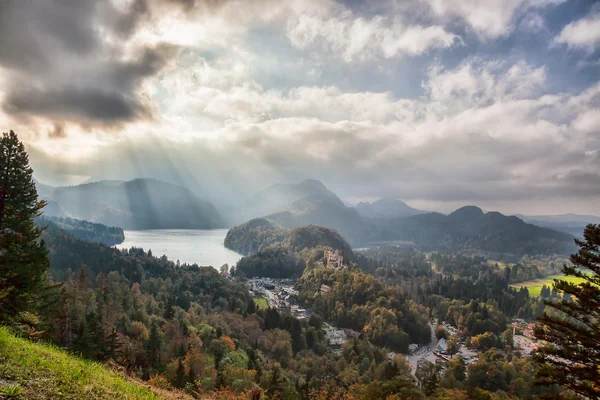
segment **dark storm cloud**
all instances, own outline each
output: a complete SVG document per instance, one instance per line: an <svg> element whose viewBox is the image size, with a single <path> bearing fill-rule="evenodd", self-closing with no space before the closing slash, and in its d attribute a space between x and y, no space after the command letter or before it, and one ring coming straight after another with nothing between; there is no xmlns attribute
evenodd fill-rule
<svg viewBox="0 0 600 400"><path fill-rule="evenodd" d="M148 47L136 48L134 54L128 54L126 50L127 41L141 23L149 21L150 12L147 0L135 0L126 11L118 10L107 0L7 0L0 2L0 65L10 74L4 108L7 113L21 118L42 116L88 124L120 123L152 116L151 107L139 92L142 80L157 74L174 54L173 48L166 46L155 48Z"/></svg>

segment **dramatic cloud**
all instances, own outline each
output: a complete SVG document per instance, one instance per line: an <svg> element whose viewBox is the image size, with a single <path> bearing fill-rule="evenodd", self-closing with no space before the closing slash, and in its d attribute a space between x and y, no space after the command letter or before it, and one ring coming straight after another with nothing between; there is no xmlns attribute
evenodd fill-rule
<svg viewBox="0 0 600 400"><path fill-rule="evenodd" d="M63 1L7 0L0 3L0 65L8 76L4 104L5 111L15 116L25 118L46 117L53 120L65 120L86 123L116 123L149 117L153 114L151 106L141 91L141 85L144 80L157 74L174 54L173 46L158 46L136 45L130 41L139 25L149 17L149 10L145 0L135 0L120 8L108 1L84 0Z"/></svg>
<svg viewBox="0 0 600 400"><path fill-rule="evenodd" d="M185 185L220 204L239 201L270 184L316 177L347 199L399 196L414 204L444 210L467 203L514 212L600 212L600 71L591 63L597 56L597 8L583 7L563 18L550 12L567 0L511 0L507 1L431 0L348 2L328 0L230 0L226 1L176 0L47 0L11 0L0 2L0 125L16 130L26 141L38 179L49 184L70 183L87 179L123 179L154 177ZM581 63L588 63L584 74L577 73Z"/></svg>

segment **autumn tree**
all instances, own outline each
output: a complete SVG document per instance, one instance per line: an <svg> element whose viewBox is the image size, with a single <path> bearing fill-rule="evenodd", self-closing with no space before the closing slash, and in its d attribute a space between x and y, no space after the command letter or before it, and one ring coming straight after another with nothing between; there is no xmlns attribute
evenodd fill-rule
<svg viewBox="0 0 600 400"><path fill-rule="evenodd" d="M540 365L538 376L541 382L549 384L556 383L561 384L576 393L591 399L600 399L600 225L589 224L584 231L584 240L575 240L580 250L569 258L573 265L563 267L564 276L572 276L582 279L581 284L566 280L554 280L553 290L564 294L563 298L551 298L544 301L549 309L540 319L540 323L535 329L535 336L544 343L533 356Z"/></svg>
<svg viewBox="0 0 600 400"><path fill-rule="evenodd" d="M4 133L0 139L0 323L14 320L20 312L34 309L39 304L40 294L44 292L47 285L46 272L50 265L45 244L40 238L42 231L34 222L34 218L39 217L46 202L38 200L38 195L33 179L33 171L29 164L28 156L23 145L14 132Z"/></svg>
<svg viewBox="0 0 600 400"><path fill-rule="evenodd" d="M428 362L427 364L420 366L417 370L415 376L419 379L421 388L424 394L428 396L432 395L436 391L439 386L440 379L439 374L440 368L438 365Z"/></svg>
<svg viewBox="0 0 600 400"><path fill-rule="evenodd" d="M458 352L460 347L460 343L459 339L455 334L448 339L447 344L447 349L448 355L449 353L451 357L454 355Z"/></svg>

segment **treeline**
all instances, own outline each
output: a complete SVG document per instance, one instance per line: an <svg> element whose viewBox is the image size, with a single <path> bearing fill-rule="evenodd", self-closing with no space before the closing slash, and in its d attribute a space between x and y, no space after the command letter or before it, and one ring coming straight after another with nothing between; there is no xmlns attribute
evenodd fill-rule
<svg viewBox="0 0 600 400"><path fill-rule="evenodd" d="M60 228L76 238L92 242L100 243L109 246L111 246L122 243L125 239L124 233L122 229L118 227L111 227L98 223L75 219L67 217L59 217L43 216L36 219L36 221L40 226L45 227L50 222L54 223Z"/></svg>

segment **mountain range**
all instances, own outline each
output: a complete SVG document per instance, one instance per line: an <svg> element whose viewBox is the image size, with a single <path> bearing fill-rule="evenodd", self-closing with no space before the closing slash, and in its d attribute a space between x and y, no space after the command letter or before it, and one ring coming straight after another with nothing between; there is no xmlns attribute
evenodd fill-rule
<svg viewBox="0 0 600 400"><path fill-rule="evenodd" d="M129 229L191 228L198 229L220 228L260 218L274 225L289 229L310 225L324 226L336 230L354 247L406 243L430 250L461 250L518 256L525 254L547 254L554 253L569 254L573 249L573 235L580 235L584 225L599 217L570 215L562 216L507 216L497 212L484 212L476 206L463 207L448 215L416 209L395 198L384 198L370 203L363 202L354 207L348 206L334 193L319 181L310 179L293 184L276 184L258 192L226 215L228 225L215 207L186 188L151 179L138 179L131 181L101 181L74 186L53 188L38 183L39 192L49 201L46 211L47 215L76 218Z"/></svg>
<svg viewBox="0 0 600 400"><path fill-rule="evenodd" d="M103 181L71 186L52 188L41 186L40 196L49 202L46 211L48 216L69 217L129 229L167 229L171 228L190 229L212 229L225 227L222 217L212 204L200 198L186 188L153 179L137 179L130 181Z"/></svg>
<svg viewBox="0 0 600 400"><path fill-rule="evenodd" d="M571 254L575 249L573 236L569 234L527 223L515 216L507 216L495 211L484 213L480 208L473 206L465 206L447 215L436 213L430 213L395 219L385 220L378 224L380 240L384 241L410 241L427 250L466 251L482 252L491 255L508 255L518 257L527 254L533 255L544 254Z"/></svg>
<svg viewBox="0 0 600 400"><path fill-rule="evenodd" d="M459 209L448 215L415 209L398 199L386 198L371 203L363 202L354 208L348 206L320 182L315 180L306 180L296 184L284 184L274 185L256 194L238 209L238 219L245 221L258 217L276 226L291 228L308 225L319 225L335 229L354 246L367 246L408 244L431 250L457 250L519 257L525 254L568 254L574 250L573 238L570 234L530 224L514 216L507 216L497 212L483 212L479 207L467 206ZM241 229L251 235L250 230Z"/></svg>

